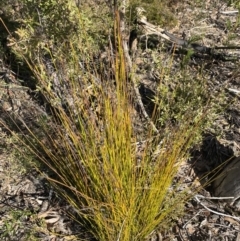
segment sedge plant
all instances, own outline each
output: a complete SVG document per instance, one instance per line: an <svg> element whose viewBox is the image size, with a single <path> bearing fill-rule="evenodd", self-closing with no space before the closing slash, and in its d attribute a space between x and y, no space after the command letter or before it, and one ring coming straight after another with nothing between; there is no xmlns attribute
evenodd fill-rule
<svg viewBox="0 0 240 241"><path fill-rule="evenodd" d="M171 224L171 220L177 216L179 208L189 196L186 192L178 192L171 184L178 170L180 163L188 157L188 151L201 131L207 117L208 103L198 116L192 116L190 110L178 125L165 126L157 136L150 130L147 137L154 140L147 144L141 154L141 158L136 157L136 144L137 140L133 128L132 111L134 107L133 102L134 97L131 90L122 42L119 18L115 18L114 24L115 56L112 62L114 79L106 79L106 75L101 76L98 70L99 66L94 65L93 61L79 63L79 56L84 56L90 47L86 45L83 50L82 43L64 42L58 50L56 55L45 45L44 52L49 53L57 75L50 73L48 67L40 56L41 51L34 51L38 56L28 55L20 47L15 49L22 58L27 63L37 79L39 88L46 101L50 106L51 113L47 118L43 117L37 120L41 130L32 129L23 122L28 132L23 135L25 139L21 139L22 143L34 157L50 170L46 178L57 188L59 192L76 211L77 215L76 219L96 240L137 241L147 240L154 230L164 228ZM63 105L63 98L56 89L56 78L60 86L68 86L62 90L65 96ZM158 153L153 158L152 153Z"/></svg>

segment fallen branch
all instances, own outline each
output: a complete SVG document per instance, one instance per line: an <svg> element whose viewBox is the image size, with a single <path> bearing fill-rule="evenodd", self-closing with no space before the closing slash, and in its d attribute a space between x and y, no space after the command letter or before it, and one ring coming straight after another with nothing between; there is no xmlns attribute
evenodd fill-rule
<svg viewBox="0 0 240 241"><path fill-rule="evenodd" d="M132 60L129 54L129 51L128 42L124 37L123 40L123 47L124 53L128 66L130 72L129 76L133 85L137 100L139 106L145 119L146 119L151 126L153 130L155 133L159 133L159 132L155 125L147 113L143 104L141 96L139 91L139 87L136 79L135 78L135 72L133 67ZM124 22L120 24L121 27L124 26ZM120 21L124 21L124 19L120 19ZM121 31L124 31L124 28L122 28Z"/></svg>
<svg viewBox="0 0 240 241"><path fill-rule="evenodd" d="M146 11L142 8L137 8L137 22L142 28L144 35L142 35L148 37L146 36L154 35L158 36L165 40L174 44L178 47L188 50L192 49L196 52L199 52L204 54L208 54L216 58L224 60L229 60L222 55L224 54L215 53L215 50L226 49L240 49L240 46L221 46L209 47L195 43L190 43L186 40L178 37L168 32L162 28L148 22L146 16L142 15L144 14L142 13Z"/></svg>

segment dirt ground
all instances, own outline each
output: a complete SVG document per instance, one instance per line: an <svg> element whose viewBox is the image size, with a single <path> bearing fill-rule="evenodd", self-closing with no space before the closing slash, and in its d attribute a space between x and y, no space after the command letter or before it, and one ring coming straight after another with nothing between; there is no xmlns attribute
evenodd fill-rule
<svg viewBox="0 0 240 241"><path fill-rule="evenodd" d="M76 236L83 232L77 224L68 217L68 213L74 214L74 210L62 200L45 180L44 176L39 175L34 169L29 171L28 164L23 162L23 158L12 149L17 140L7 130L4 126L0 124L0 234L1 240L21 241L19 240L53 240L57 241L72 240L80 240ZM213 130L205 134L202 144L194 148L191 160L186 160L178 174L178 178L184 178L184 185L194 182L199 185L199 178L233 156L240 157L240 79L239 64L240 54L239 49L227 49L219 51L224 55L235 57L235 61L230 61L198 55L194 55L189 62L194 72L199 66L203 66L203 71L207 73L210 91L223 91L226 95L226 101L229 103L215 121ZM215 200L209 199L214 193L214 187L210 185L198 193L186 204L185 215L177 220L172 220L176 223L173 228L165 233L157 234L151 238L151 241L163 240L175 241L236 240L240 240L240 225L239 210L223 200ZM194 5L185 0L174 4L175 17L179 20L175 28L166 30L179 37L187 39L202 38L196 42L203 45L212 47L229 45L240 46L239 29L237 23L238 15L232 11L237 9L227 6L224 1L212 0ZM9 124L9 115L15 113L29 123L40 115L46 114L44 109L33 97L28 87L23 87L18 75L0 59L0 117L2 122ZM156 84L142 79L142 95L146 94L145 89L150 88ZM180 57L176 54L174 58L175 64L181 61ZM85 239L89 239L88 234L81 234ZM170 53L162 53L166 55Z"/></svg>

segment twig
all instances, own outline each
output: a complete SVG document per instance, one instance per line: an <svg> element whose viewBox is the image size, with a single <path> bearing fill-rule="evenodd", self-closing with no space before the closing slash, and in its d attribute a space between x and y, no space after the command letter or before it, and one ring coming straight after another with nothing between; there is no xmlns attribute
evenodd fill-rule
<svg viewBox="0 0 240 241"><path fill-rule="evenodd" d="M158 129L156 127L153 122L150 118L146 111L144 106L142 100L139 90L138 85L136 79L134 79L134 70L131 58L129 54L129 49L128 44L125 38L123 38L123 46L124 54L126 58L130 72L130 74L129 75L132 81L134 89L137 99L137 101L141 109L142 113L144 117L152 127L153 131L157 133L159 133ZM120 19L120 21L125 21L122 19ZM124 24L121 24L121 26L124 26ZM120 30L124 31L123 29Z"/></svg>
<svg viewBox="0 0 240 241"><path fill-rule="evenodd" d="M17 90L29 90L29 87L17 85L9 84L1 84L0 87L0 89L4 89Z"/></svg>
<svg viewBox="0 0 240 241"><path fill-rule="evenodd" d="M197 202L203 207L207 210L215 214L226 217L229 217L236 220L236 221L240 222L240 217L233 216L218 212L211 209L205 206L199 199L200 198L204 198L200 195L195 195L194 197Z"/></svg>
<svg viewBox="0 0 240 241"><path fill-rule="evenodd" d="M235 10L231 11L221 11L218 13L226 15L238 14L239 11L238 10Z"/></svg>
<svg viewBox="0 0 240 241"><path fill-rule="evenodd" d="M240 91L235 89L229 88L227 90L232 93L236 94L236 95L240 94Z"/></svg>
<svg viewBox="0 0 240 241"><path fill-rule="evenodd" d="M191 218L184 224L183 229L185 229L188 223L192 220L202 212L202 210L199 211Z"/></svg>
<svg viewBox="0 0 240 241"><path fill-rule="evenodd" d="M195 195L199 198L210 200L221 200L230 199L234 199L234 197L206 197L202 195Z"/></svg>

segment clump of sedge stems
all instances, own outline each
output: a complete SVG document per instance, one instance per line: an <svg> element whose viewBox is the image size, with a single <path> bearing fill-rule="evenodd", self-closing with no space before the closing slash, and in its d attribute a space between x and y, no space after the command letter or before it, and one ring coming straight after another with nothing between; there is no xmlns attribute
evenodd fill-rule
<svg viewBox="0 0 240 241"><path fill-rule="evenodd" d="M64 106L59 104L57 96L50 84L50 75L41 59L28 59L23 56L37 78L39 87L46 99L52 106L52 117L46 121L42 119L41 130L33 130L24 123L29 132L24 134L26 141L22 141L28 150L39 160L47 166L52 173L46 178L61 191L62 195L77 212L79 222L87 229L96 240L135 241L141 241L147 239L154 230L169 225L172 218L176 217L175 213L190 195L182 192L177 193L171 185L176 174L180 163L188 157L188 151L201 131L202 124L206 119L206 112L194 119L190 112L179 125L164 128L161 131L161 135L155 136L153 132L149 130L149 139L154 139L143 149L140 160L136 156L136 138L134 134L131 113L133 106L128 75L119 27L119 20L115 19L115 25L116 53L114 63L114 81L105 79L99 82L95 80L101 78L98 73L94 71L94 66L88 66L83 70L79 64L78 56L81 51L82 45L78 50L69 43L68 62L68 67L64 68L63 54L54 59L54 63L63 63L61 71L57 66L56 71L60 73L59 81L61 85L68 85L68 93L71 93L71 105ZM158 153L153 159L152 152Z"/></svg>

